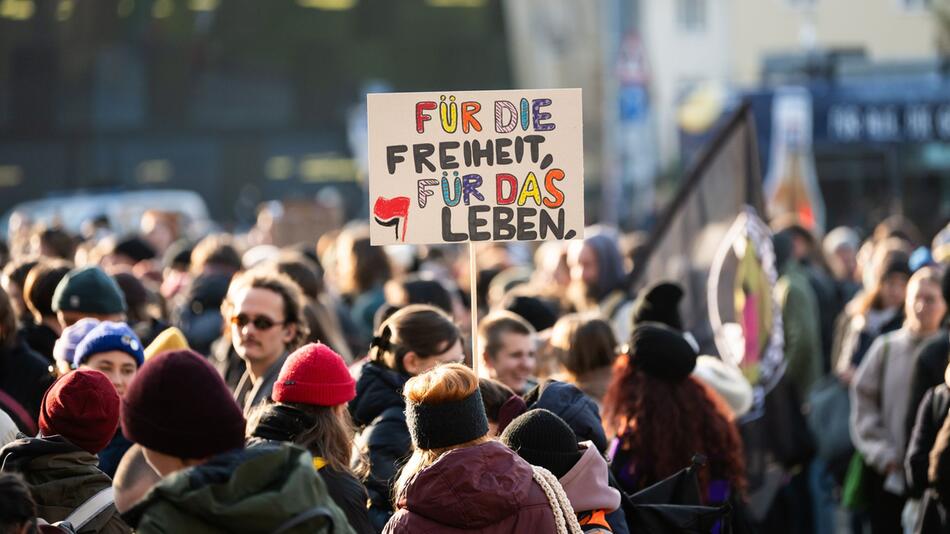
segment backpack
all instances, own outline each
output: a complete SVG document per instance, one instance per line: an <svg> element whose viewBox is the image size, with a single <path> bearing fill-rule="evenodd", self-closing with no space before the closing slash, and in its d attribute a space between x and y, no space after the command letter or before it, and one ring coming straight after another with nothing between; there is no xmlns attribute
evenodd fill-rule
<svg viewBox="0 0 950 534"><path fill-rule="evenodd" d="M78 532L87 524L101 514L114 507L114 489L110 486L100 491L84 502L78 507L64 520L51 524L40 518L37 521L40 532L61 532L73 534Z"/></svg>

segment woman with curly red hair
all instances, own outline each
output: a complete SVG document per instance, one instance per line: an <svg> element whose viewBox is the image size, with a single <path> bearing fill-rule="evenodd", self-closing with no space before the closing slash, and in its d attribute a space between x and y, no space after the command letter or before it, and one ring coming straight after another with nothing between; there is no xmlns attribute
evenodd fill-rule
<svg viewBox="0 0 950 534"><path fill-rule="evenodd" d="M694 454L703 454L707 459L707 467L699 472L701 495L708 504L724 502L734 493L743 493L745 486L742 444L730 410L723 400L705 385L690 376L698 356L691 346L677 331L658 323L641 323L632 333L629 348L615 363L614 376L604 399L604 420L608 433L616 436L610 448L611 467L622 488L631 494L662 480L689 465Z"/></svg>

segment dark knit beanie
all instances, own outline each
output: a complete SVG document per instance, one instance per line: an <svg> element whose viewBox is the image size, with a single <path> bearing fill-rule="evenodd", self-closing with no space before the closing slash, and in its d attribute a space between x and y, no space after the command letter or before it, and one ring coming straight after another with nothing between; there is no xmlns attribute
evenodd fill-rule
<svg viewBox="0 0 950 534"><path fill-rule="evenodd" d="M149 292L145 286L135 275L130 272L121 272L115 273L113 277L122 292L127 304L130 309L136 309L146 305L149 301Z"/></svg>
<svg viewBox="0 0 950 534"><path fill-rule="evenodd" d="M39 419L39 428L42 436L60 435L71 443L92 454L97 454L103 450L115 436L119 420L119 396L109 378L99 371L90 369L81 369L68 373L55 382L45 393L41 405Z"/></svg>
<svg viewBox="0 0 950 534"><path fill-rule="evenodd" d="M675 382L679 382L687 378L695 367L697 355L693 348L681 333L663 324L650 322L638 325L632 333L628 352L632 363L647 374L660 379Z"/></svg>
<svg viewBox="0 0 950 534"><path fill-rule="evenodd" d="M121 418L123 432L126 437L146 448L183 459L200 459L243 447L244 441L245 422L241 411L220 375L202 356L190 350L164 352L143 365L132 381L122 401Z"/></svg>
<svg viewBox="0 0 950 534"><path fill-rule="evenodd" d="M464 399L438 404L416 403L406 400L406 418L413 445L417 448L425 450L439 449L469 442L487 435L489 428L480 390L476 389L473 393Z"/></svg>
<svg viewBox="0 0 950 534"><path fill-rule="evenodd" d="M123 294L115 281L99 267L92 266L72 270L59 282L54 293L52 306L54 311L73 311L105 315L122 313L126 311L126 304Z"/></svg>
<svg viewBox="0 0 950 534"><path fill-rule="evenodd" d="M909 263L909 258L904 252L894 252L887 255L885 261L882 271L882 280L893 274L903 274L909 278L912 274L912 273Z"/></svg>
<svg viewBox="0 0 950 534"><path fill-rule="evenodd" d="M136 235L131 235L125 237L117 242L114 247L112 252L115 254L120 254L128 257L136 263L145 260L156 258L156 253L154 249L147 241Z"/></svg>
<svg viewBox="0 0 950 534"><path fill-rule="evenodd" d="M674 283L664 282L647 289L637 301L634 308L633 321L634 325L646 322L656 322L664 324L678 330L683 330L682 319L679 312L679 304L684 295L682 288Z"/></svg>
<svg viewBox="0 0 950 534"><path fill-rule="evenodd" d="M579 448L576 436L568 424L555 414L545 409L532 409L514 419L500 436L500 441L516 452L530 464L542 467L550 471L558 478L562 478L579 460L583 453Z"/></svg>

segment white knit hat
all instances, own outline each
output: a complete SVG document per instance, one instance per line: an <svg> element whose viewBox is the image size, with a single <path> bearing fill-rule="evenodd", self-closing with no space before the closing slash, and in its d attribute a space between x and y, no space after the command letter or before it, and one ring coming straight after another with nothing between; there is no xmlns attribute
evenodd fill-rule
<svg viewBox="0 0 950 534"><path fill-rule="evenodd" d="M737 418L750 411L753 401L753 391L751 386L738 368L727 364L717 357L703 355L698 357L692 375L715 390L732 409Z"/></svg>

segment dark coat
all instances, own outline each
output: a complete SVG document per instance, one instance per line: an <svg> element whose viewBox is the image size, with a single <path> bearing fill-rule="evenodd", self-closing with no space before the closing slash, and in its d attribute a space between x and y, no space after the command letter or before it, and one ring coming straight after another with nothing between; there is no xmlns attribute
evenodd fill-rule
<svg viewBox="0 0 950 534"><path fill-rule="evenodd" d="M596 447L601 453L605 453L608 444L596 402L585 394L575 385L553 380L549 380L541 384L527 393L524 397L528 409L543 408L556 414L570 426L580 441L592 441Z"/></svg>
<svg viewBox="0 0 950 534"><path fill-rule="evenodd" d="M40 355L31 349L22 340L18 340L11 348L0 348L0 389L6 393L20 404L29 414L35 423L38 417L41 401L45 392L54 380L49 363Z"/></svg>
<svg viewBox="0 0 950 534"><path fill-rule="evenodd" d="M349 404L349 410L355 424L362 428L357 443L366 455L369 465L369 473L364 482L371 501L370 518L377 529L382 529L392 514L392 487L399 470L411 453L412 446L405 416L405 406L401 391L409 377L370 361L363 366L357 384L356 396Z"/></svg>
<svg viewBox="0 0 950 534"><path fill-rule="evenodd" d="M950 336L946 329L941 329L938 333L921 343L914 356L914 368L912 374L907 426L907 436L910 437L917 418L917 410L928 391L944 382L944 373L948 363L948 355L950 355Z"/></svg>
<svg viewBox="0 0 950 534"><path fill-rule="evenodd" d="M56 342L59 336L54 330L45 324L37 324L32 322L24 325L19 331L19 335L32 350L44 357L49 364L54 364L53 350Z"/></svg>
<svg viewBox="0 0 950 534"><path fill-rule="evenodd" d="M231 278L230 273L204 273L194 279L181 306L173 312L173 322L181 329L188 341L189 346L194 350L205 355L209 354L212 344L221 334L224 325L220 310L221 303L226 297Z"/></svg>
<svg viewBox="0 0 950 534"><path fill-rule="evenodd" d="M312 456L303 449L288 445L263 444L246 449L227 452L213 457L206 463L174 473L164 478L124 515L134 523L137 533L202 533L271 532L295 517L317 506L325 507L331 513L334 525L332 534L352 534L344 515L328 496L324 483L312 468ZM330 532L318 527L316 521L310 520L290 529L287 533Z"/></svg>
<svg viewBox="0 0 950 534"><path fill-rule="evenodd" d="M329 494L346 515L349 524L357 534L374 534L379 531L370 521L367 507L369 499L365 488L351 473L335 470L327 466L317 470L326 485Z"/></svg>
<svg viewBox="0 0 950 534"><path fill-rule="evenodd" d="M99 460L99 469L103 471L108 477L113 478L121 460L133 443L123 435L120 428L105 449L98 454Z"/></svg>
<svg viewBox="0 0 950 534"><path fill-rule="evenodd" d="M74 445L60 436L41 438L24 438L13 442L0 449L0 471L21 473L37 503L37 516L51 523L63 520L77 508L100 491L111 485L111 479L96 467L98 461L96 456ZM130 528L121 518L113 506L92 519L80 532L123 533L131 532Z"/></svg>
<svg viewBox="0 0 950 534"><path fill-rule="evenodd" d="M914 532L921 534L942 534L950 531L950 419L947 415L950 404L950 390L944 384L930 391L922 402L919 412L918 423L915 427L905 466L910 484L914 485L912 489L918 489L922 485L926 486L921 504L920 516ZM926 470L922 469L926 460Z"/></svg>
<svg viewBox="0 0 950 534"><path fill-rule="evenodd" d="M384 529L384 534L445 534L475 532L489 534L552 533L557 531L552 507L542 488L534 481L532 467L512 451L498 442L490 441L480 445L450 451L415 476L397 498L398 509Z"/></svg>

